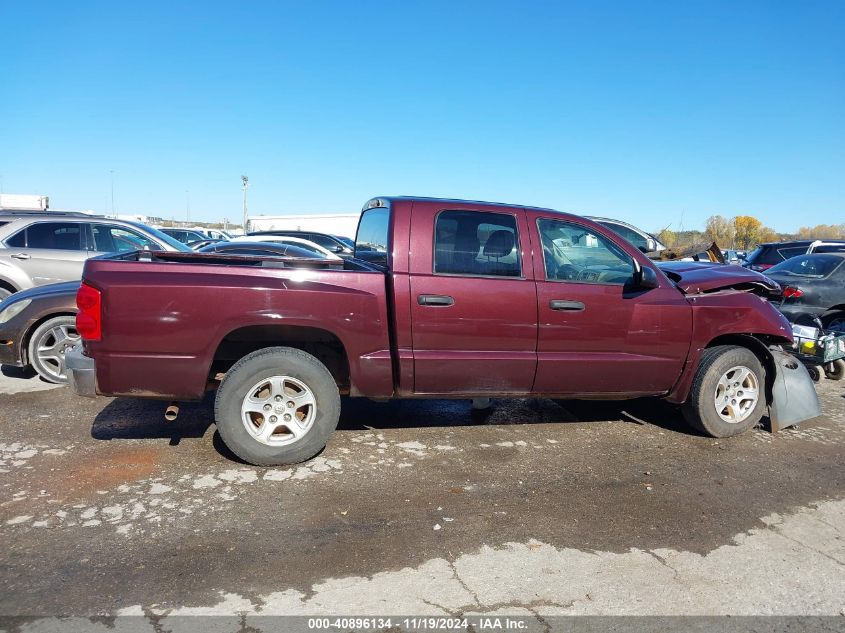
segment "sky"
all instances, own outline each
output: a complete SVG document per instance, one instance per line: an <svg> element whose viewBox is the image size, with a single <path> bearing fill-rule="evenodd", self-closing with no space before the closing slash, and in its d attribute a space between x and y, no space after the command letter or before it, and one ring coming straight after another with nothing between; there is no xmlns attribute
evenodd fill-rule
<svg viewBox="0 0 845 633"><path fill-rule="evenodd" d="M649 230L701 228L709 215L753 214L780 232L801 226L845 222L845 1L804 1L495 1L194 2L0 1L0 187L4 193L48 194L52 207L110 212L113 181L115 212L185 219L238 221L242 214L241 174L248 174L250 214L357 212L371 196L418 195L509 202L619 218Z"/></svg>

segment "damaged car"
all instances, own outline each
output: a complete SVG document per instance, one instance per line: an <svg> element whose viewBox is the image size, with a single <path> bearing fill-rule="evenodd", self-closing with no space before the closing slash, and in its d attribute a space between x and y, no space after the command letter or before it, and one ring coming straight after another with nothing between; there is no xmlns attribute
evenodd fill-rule
<svg viewBox="0 0 845 633"><path fill-rule="evenodd" d="M655 263L612 230L582 217L534 207L431 198L379 197L367 202L359 220L354 257L335 261L156 252L121 254L87 261L78 295L77 329L84 343L67 357L70 379L78 394L154 398L168 402L172 418L180 401L200 401L209 389L216 390L214 413L221 439L239 458L256 465L290 464L309 459L322 450L340 417L341 395L379 399L533 397L621 400L656 395L679 405L692 428L715 437L735 436L757 425L767 412L774 430L820 415L818 399L807 370L782 348L792 343L791 325L768 301L780 288L757 272L736 267L693 262Z"/></svg>

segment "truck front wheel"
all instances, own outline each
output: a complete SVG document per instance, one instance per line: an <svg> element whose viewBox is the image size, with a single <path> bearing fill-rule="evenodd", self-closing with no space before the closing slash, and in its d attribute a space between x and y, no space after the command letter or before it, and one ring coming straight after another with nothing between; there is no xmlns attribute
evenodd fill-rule
<svg viewBox="0 0 845 633"><path fill-rule="evenodd" d="M723 438L740 434L758 424L766 408L765 385L765 372L757 356L747 348L725 345L705 349L693 382L689 397L683 407L684 417L692 427L712 437Z"/></svg>
<svg viewBox="0 0 845 633"><path fill-rule="evenodd" d="M340 412L340 399L336 382L325 366L313 356L298 349L282 347L273 347L256 351L239 360L227 373L218 390L215 403L215 417L219 433L227 447L236 455L250 464L261 466L293 464L309 459L321 451L337 425Z"/></svg>

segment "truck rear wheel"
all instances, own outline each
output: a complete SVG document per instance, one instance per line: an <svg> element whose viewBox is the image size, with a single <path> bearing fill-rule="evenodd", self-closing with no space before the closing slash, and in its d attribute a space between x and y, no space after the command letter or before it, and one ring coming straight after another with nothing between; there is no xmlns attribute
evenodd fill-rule
<svg viewBox="0 0 845 633"><path fill-rule="evenodd" d="M335 380L325 366L313 356L295 348L273 347L256 351L239 360L227 373L218 390L215 403L215 418L220 435L227 447L236 455L250 464L261 466L295 464L309 459L321 451L337 425L340 412L340 396Z"/></svg>
<svg viewBox="0 0 845 633"><path fill-rule="evenodd" d="M712 437L723 438L740 434L758 424L766 408L765 387L765 372L757 356L747 348L727 345L709 348L704 350L689 396L683 407L684 417L692 427Z"/></svg>

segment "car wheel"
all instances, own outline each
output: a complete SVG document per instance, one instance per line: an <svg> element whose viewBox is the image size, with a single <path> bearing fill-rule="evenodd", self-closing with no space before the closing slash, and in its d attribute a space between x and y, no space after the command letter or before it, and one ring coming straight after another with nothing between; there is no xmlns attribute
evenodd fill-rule
<svg viewBox="0 0 845 633"><path fill-rule="evenodd" d="M326 367L313 356L298 349L274 346L254 352L241 359L227 372L217 393L215 404L215 418L221 438L233 453L250 464L261 466L292 464L307 460L321 451L337 425L340 412L340 398L336 382Z"/></svg>
<svg viewBox="0 0 845 633"><path fill-rule="evenodd" d="M13 291L6 288L7 287L0 286L0 302L1 302L13 294Z"/></svg>
<svg viewBox="0 0 845 633"><path fill-rule="evenodd" d="M824 370L826 378L830 380L838 381L842 380L845 375L845 360L841 359L837 359L825 365Z"/></svg>
<svg viewBox="0 0 845 633"><path fill-rule="evenodd" d="M718 346L704 350L692 386L689 397L683 407L684 417L692 427L710 436L720 438L738 435L758 424L766 408L765 395L765 372L757 356L747 348L736 346Z"/></svg>
<svg viewBox="0 0 845 633"><path fill-rule="evenodd" d="M825 329L845 334L845 312L835 312L821 320Z"/></svg>
<svg viewBox="0 0 845 633"><path fill-rule="evenodd" d="M31 365L42 378L48 382L60 384L67 382L65 355L68 350L80 342L80 337L76 330L75 317L64 315L49 319L37 327L31 334L28 349L28 358Z"/></svg>

